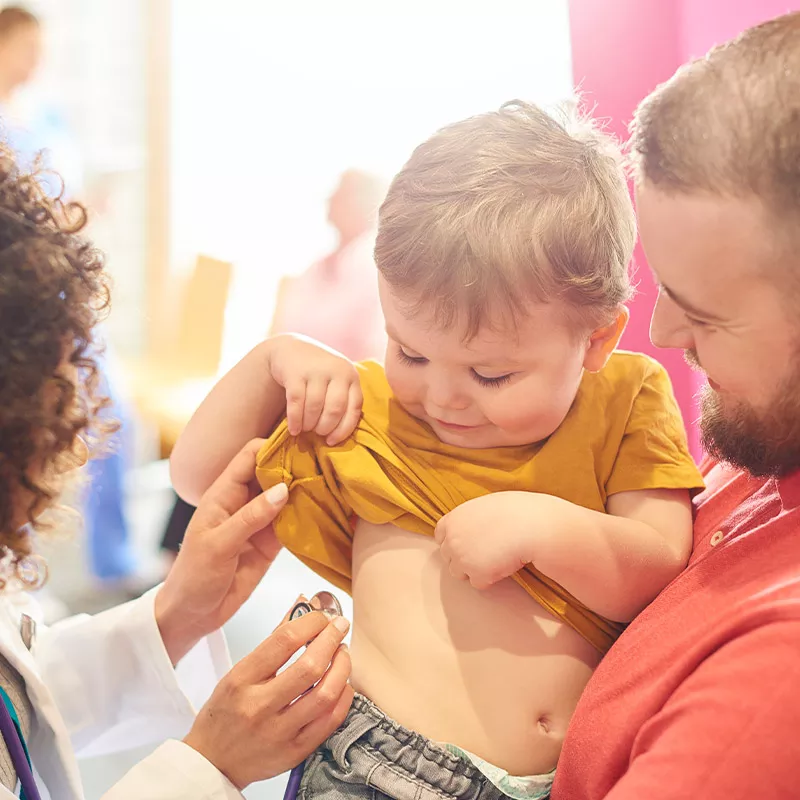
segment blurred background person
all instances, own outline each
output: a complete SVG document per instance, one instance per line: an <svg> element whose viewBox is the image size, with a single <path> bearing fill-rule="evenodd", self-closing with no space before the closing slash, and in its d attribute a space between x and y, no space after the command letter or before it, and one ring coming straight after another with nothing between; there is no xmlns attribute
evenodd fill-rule
<svg viewBox="0 0 800 800"><path fill-rule="evenodd" d="M327 220L337 235L334 249L298 276L284 276L279 283L273 317L268 334L296 333L311 337L342 353L352 360L383 359L386 339L378 293L377 274L373 258L377 213L387 189L386 183L380 176L352 167L343 173L328 200ZM176 556L195 508L176 495L160 547L169 554Z"/></svg>
<svg viewBox="0 0 800 800"><path fill-rule="evenodd" d="M38 159L45 170L37 178L51 197L62 195L65 200L85 198L84 168L79 148L61 111L31 85L43 56L43 31L38 17L21 6L7 6L0 10L0 122L4 138L23 166L30 169ZM102 367L100 391L113 402L106 414L123 424L108 445L106 451L90 463L87 482L80 499L85 522L89 567L93 576L106 587L124 585L124 592L136 594L137 559L131 541L124 502L124 482L131 425L113 355L107 342L96 356ZM46 607L51 618L61 615L60 607L51 601ZM60 179L48 173L50 169L58 171Z"/></svg>
<svg viewBox="0 0 800 800"><path fill-rule="evenodd" d="M372 358L383 360L385 345L385 334L378 296L377 275L373 259L374 240L378 209L386 192L386 183L379 176L357 169L349 169L343 174L328 201L327 220L336 232L337 240L334 250L312 265L299 276L284 277L279 284L274 315L269 334L299 333L320 341L356 361Z"/></svg>
<svg viewBox="0 0 800 800"><path fill-rule="evenodd" d="M84 181L83 166L78 148L66 122L58 109L39 95L31 85L42 58L43 50L43 37L39 19L24 7L11 5L0 10L0 115L3 137L15 152L23 166L30 168L39 157L45 169L58 169L64 184L45 173L38 178L50 196L57 196L64 189L66 197L77 197L83 193Z"/></svg>

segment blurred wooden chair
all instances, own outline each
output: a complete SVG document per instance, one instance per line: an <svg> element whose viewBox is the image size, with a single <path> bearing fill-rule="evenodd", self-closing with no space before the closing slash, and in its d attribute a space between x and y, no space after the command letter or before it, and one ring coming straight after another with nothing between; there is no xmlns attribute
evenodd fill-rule
<svg viewBox="0 0 800 800"><path fill-rule="evenodd" d="M136 363L126 365L128 388L133 402L142 420L156 429L161 457L167 457L184 426L214 383L220 361L226 308L232 276L232 264L200 254L192 271L179 288L176 305L177 312L169 329L157 337L150 351Z"/></svg>

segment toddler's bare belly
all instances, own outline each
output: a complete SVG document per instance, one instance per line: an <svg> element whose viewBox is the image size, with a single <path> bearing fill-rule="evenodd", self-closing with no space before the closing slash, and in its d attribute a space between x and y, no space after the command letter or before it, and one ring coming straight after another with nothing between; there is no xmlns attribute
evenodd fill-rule
<svg viewBox="0 0 800 800"><path fill-rule="evenodd" d="M353 560L353 597L355 610L352 636L353 686L401 724L436 741L453 743L518 776L546 773L555 766L571 714L599 658L596 650L574 631L551 616L510 578L481 593L454 579L443 568L434 539L387 526L376 526L360 521L355 534Z"/></svg>

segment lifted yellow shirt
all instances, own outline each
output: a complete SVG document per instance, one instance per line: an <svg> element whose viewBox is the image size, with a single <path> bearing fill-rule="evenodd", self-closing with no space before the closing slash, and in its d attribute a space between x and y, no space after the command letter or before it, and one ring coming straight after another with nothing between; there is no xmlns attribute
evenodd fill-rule
<svg viewBox="0 0 800 800"><path fill-rule="evenodd" d="M460 504L488 493L513 490L551 494L602 513L609 495L633 490L702 488L702 479L689 453L683 424L666 372L657 362L641 354L616 352L600 373L585 373L575 400L562 425L545 441L524 446L472 450L441 443L428 426L411 416L394 400L381 365L371 361L358 365L364 398L362 419L353 435L343 443L330 448L316 433L290 437L284 419L257 455L257 478L265 489L283 480L290 487L290 500L274 525L281 543L320 576L349 593L351 589L352 540L357 517L374 524L390 523L411 532L432 537L437 520ZM606 651L625 626L597 615L530 564L513 577L536 601L587 639L601 652Z"/></svg>

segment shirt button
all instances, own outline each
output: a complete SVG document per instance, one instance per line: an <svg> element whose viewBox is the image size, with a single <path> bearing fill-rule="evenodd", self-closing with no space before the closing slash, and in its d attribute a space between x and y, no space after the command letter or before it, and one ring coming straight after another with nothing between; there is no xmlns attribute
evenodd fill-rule
<svg viewBox="0 0 800 800"><path fill-rule="evenodd" d="M721 542L724 537L723 531L718 531L714 533L710 540L710 545L713 547L717 546Z"/></svg>

